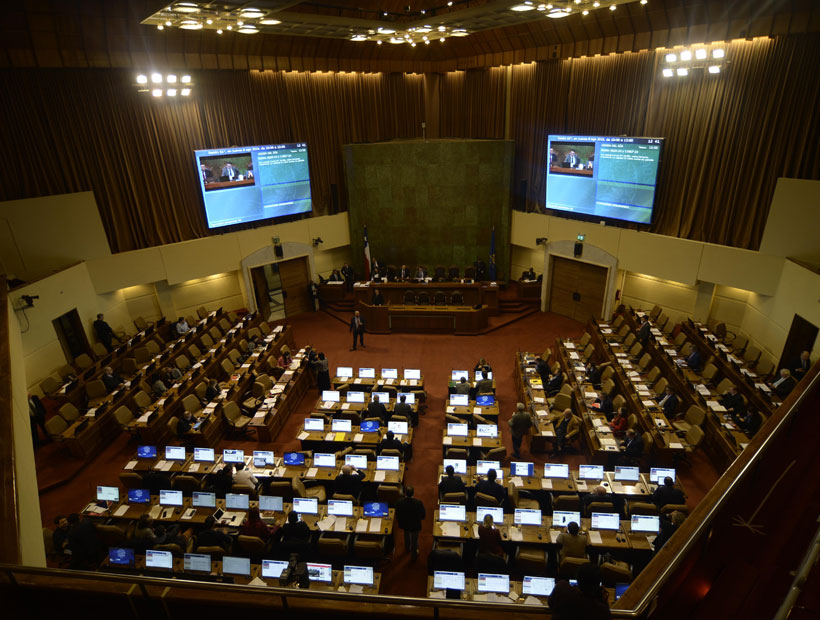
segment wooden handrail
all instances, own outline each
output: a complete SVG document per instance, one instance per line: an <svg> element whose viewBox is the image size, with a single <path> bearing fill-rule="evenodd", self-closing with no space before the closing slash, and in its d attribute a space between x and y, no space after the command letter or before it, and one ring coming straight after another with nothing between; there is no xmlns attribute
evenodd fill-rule
<svg viewBox="0 0 820 620"><path fill-rule="evenodd" d="M0 275L0 370L0 407L0 562L9 563L16 563L20 561L19 548L18 505L16 483L14 434L10 343L10 322L14 317L9 315L7 278Z"/></svg>

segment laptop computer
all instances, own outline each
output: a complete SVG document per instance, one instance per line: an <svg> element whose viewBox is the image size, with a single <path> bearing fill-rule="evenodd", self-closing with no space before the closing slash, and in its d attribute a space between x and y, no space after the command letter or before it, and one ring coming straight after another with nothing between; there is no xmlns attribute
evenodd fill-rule
<svg viewBox="0 0 820 620"><path fill-rule="evenodd" d="M363 516L368 518L387 517L389 513L387 502L365 502L363 509Z"/></svg>
<svg viewBox="0 0 820 620"><path fill-rule="evenodd" d="M459 474L466 475L467 471L467 461L464 459L449 459L445 458L443 462L443 469L446 471L447 466L453 466L455 474Z"/></svg>
<svg viewBox="0 0 820 620"><path fill-rule="evenodd" d="M225 493L225 501L226 509L231 510L241 510L245 511L249 510L249 495L246 494Z"/></svg>
<svg viewBox="0 0 820 620"><path fill-rule="evenodd" d="M352 431L352 421L348 419L333 419L331 422L331 430L334 432L342 432L346 433Z"/></svg>
<svg viewBox="0 0 820 620"><path fill-rule="evenodd" d="M330 468L336 468L336 457L334 453L314 453L313 460L313 466L317 467Z"/></svg>
<svg viewBox="0 0 820 620"><path fill-rule="evenodd" d="M547 597L551 595L555 585L555 579L547 577L525 576L524 575L522 583L522 594L528 596Z"/></svg>
<svg viewBox="0 0 820 620"><path fill-rule="evenodd" d="M184 553L183 565L184 571L188 572L203 573L210 573L212 567L210 554L206 554Z"/></svg>
<svg viewBox="0 0 820 620"><path fill-rule="evenodd" d="M567 464L545 463L544 468L544 477L549 478L560 478L565 479L569 478L569 465Z"/></svg>
<svg viewBox="0 0 820 620"><path fill-rule="evenodd" d="M353 517L353 505L352 501L346 500L339 500L329 499L327 504L328 506L328 515L348 517Z"/></svg>
<svg viewBox="0 0 820 620"><path fill-rule="evenodd" d="M345 465L351 465L357 469L367 469L368 466L367 457L366 455L352 454L345 454Z"/></svg>
<svg viewBox="0 0 820 620"><path fill-rule="evenodd" d="M381 379L398 379L398 368L381 368Z"/></svg>
<svg viewBox="0 0 820 620"><path fill-rule="evenodd" d="M372 586L374 582L374 575L373 568L369 566L357 566L345 565L343 572L343 583L348 584L355 584L367 586Z"/></svg>
<svg viewBox="0 0 820 620"><path fill-rule="evenodd" d="M478 577L476 582L478 593L489 592L508 594L510 588L509 575L502 574L478 573Z"/></svg>
<svg viewBox="0 0 820 620"><path fill-rule="evenodd" d="M461 378L469 381L469 372L466 370L452 370L451 375L451 382L460 382Z"/></svg>
<svg viewBox="0 0 820 620"><path fill-rule="evenodd" d="M137 452L137 457L141 459L155 459L157 456L157 447L150 445L139 445Z"/></svg>
<svg viewBox="0 0 820 620"><path fill-rule="evenodd" d="M128 504L144 504L150 502L150 491L147 489L128 489Z"/></svg>
<svg viewBox="0 0 820 620"><path fill-rule="evenodd" d="M169 490L161 489L159 495L159 503L161 506L178 507L183 506L183 496L182 491L176 490Z"/></svg>
<svg viewBox="0 0 820 620"><path fill-rule="evenodd" d="M223 452L223 463L240 463L244 462L244 451L239 449L224 449Z"/></svg>
<svg viewBox="0 0 820 620"><path fill-rule="evenodd" d="M618 481L635 482L639 480L640 474L638 467L618 466L614 466L614 480Z"/></svg>
<svg viewBox="0 0 820 620"><path fill-rule="evenodd" d="M609 530L618 531L620 528L620 519L618 513L599 513L593 512L591 516L590 525L591 529L600 530Z"/></svg>
<svg viewBox="0 0 820 620"><path fill-rule="evenodd" d="M207 463L213 463L215 460L215 452L213 448L208 448L194 447L194 461L198 463L204 462Z"/></svg>
<svg viewBox="0 0 820 620"><path fill-rule="evenodd" d="M402 421L388 421L388 430L392 431L396 435L404 435L408 434L409 429L408 422Z"/></svg>
<svg viewBox="0 0 820 620"><path fill-rule="evenodd" d="M261 567L262 576L263 578L280 579L282 574L287 568L290 562L282 560L269 560L263 559Z"/></svg>
<svg viewBox="0 0 820 620"><path fill-rule="evenodd" d="M230 556L224 556L222 562L222 573L226 575L250 576L250 558L246 558Z"/></svg>
<svg viewBox="0 0 820 620"><path fill-rule="evenodd" d="M655 515L631 515L630 530L633 532L644 532L652 534L659 534L660 525L659 516Z"/></svg>
<svg viewBox="0 0 820 620"><path fill-rule="evenodd" d="M359 372L358 377L361 379L371 379L375 378L375 368L370 367L366 368L359 368Z"/></svg>
<svg viewBox="0 0 820 620"><path fill-rule="evenodd" d="M476 424L476 437L496 438L498 435L498 427L493 424Z"/></svg>
<svg viewBox="0 0 820 620"><path fill-rule="evenodd" d="M306 417L303 424L304 431L324 431L324 419L318 418Z"/></svg>
<svg viewBox="0 0 820 620"><path fill-rule="evenodd" d="M453 436L461 436L465 437L468 436L468 424L464 423L448 423L447 428L447 435L452 437Z"/></svg>
<svg viewBox="0 0 820 620"><path fill-rule="evenodd" d="M434 573L433 588L437 590L454 590L463 591L465 588L465 575L463 572L443 571L435 571Z"/></svg>
<svg viewBox="0 0 820 620"><path fill-rule="evenodd" d="M501 463L497 461L478 460L476 463L476 474L478 475L485 476L490 469L495 469L498 481L503 479L503 471L501 468Z"/></svg>
<svg viewBox="0 0 820 620"><path fill-rule="evenodd" d="M111 502L115 503L119 501L119 488L112 486L97 486L96 495L96 500L99 502Z"/></svg>
<svg viewBox="0 0 820 620"><path fill-rule="evenodd" d="M164 551L149 549L146 550L145 561L146 568L165 570L169 571L173 569L173 554L169 551Z"/></svg>
<svg viewBox="0 0 820 620"><path fill-rule="evenodd" d="M420 380L421 376L420 369L404 369L403 374L403 378L406 380Z"/></svg>
<svg viewBox="0 0 820 620"><path fill-rule="evenodd" d="M315 498L294 498L292 503L293 511L299 514L307 514L314 515L318 514L318 500Z"/></svg>
<svg viewBox="0 0 820 620"><path fill-rule="evenodd" d="M487 406L491 406L495 404L495 395L476 395L476 405L484 407Z"/></svg>
<svg viewBox="0 0 820 620"><path fill-rule="evenodd" d="M405 403L411 405L415 403L415 394L411 392L399 392L397 395L397 402L401 402L401 397L404 396L405 398Z"/></svg>
<svg viewBox="0 0 820 620"><path fill-rule="evenodd" d="M525 477L532 477L534 473L534 463L530 462L516 462L512 461L510 465L511 473L512 476Z"/></svg>
<svg viewBox="0 0 820 620"><path fill-rule="evenodd" d="M332 581L332 564L307 563L306 565L308 574L310 581L323 582L328 583Z"/></svg>
<svg viewBox="0 0 820 620"><path fill-rule="evenodd" d="M676 470L673 468L658 468L654 467L650 469L650 481L652 484L659 485L663 484L666 477L670 477L674 483L676 479Z"/></svg>
<svg viewBox="0 0 820 620"><path fill-rule="evenodd" d="M565 527L571 522L574 522L580 526L581 524L581 515L579 511L553 511L552 518L552 528Z"/></svg>
<svg viewBox="0 0 820 620"><path fill-rule="evenodd" d="M272 496L260 495L258 501L258 505L260 512L282 512L284 508L284 498L280 496Z"/></svg>
<svg viewBox="0 0 820 620"><path fill-rule="evenodd" d="M275 462L275 455L273 451L258 451L254 450L253 453L254 466L257 467L273 466Z"/></svg>
<svg viewBox="0 0 820 620"><path fill-rule="evenodd" d="M110 565L125 567L134 567L134 550L130 548L114 547L109 547L108 560Z"/></svg>
<svg viewBox="0 0 820 620"><path fill-rule="evenodd" d="M361 404L365 402L365 393L361 391L351 391L346 394L346 402L350 403Z"/></svg>
<svg viewBox="0 0 820 620"><path fill-rule="evenodd" d="M461 406L469 406L469 394L450 394L449 399L449 405L454 407Z"/></svg>
<svg viewBox="0 0 820 620"><path fill-rule="evenodd" d="M288 466L303 466L305 461L305 457L304 453L298 452L285 452L283 459L283 463Z"/></svg>
<svg viewBox="0 0 820 620"><path fill-rule="evenodd" d="M187 459L186 450L184 446L166 446L165 453L165 460L183 461Z"/></svg>
<svg viewBox="0 0 820 620"><path fill-rule="evenodd" d="M340 402L340 392L337 390L324 390L322 393L322 401L329 402Z"/></svg>
<svg viewBox="0 0 820 620"><path fill-rule="evenodd" d="M399 456L384 456L380 455L377 456L376 469L378 470L395 471L399 470Z"/></svg>
<svg viewBox="0 0 820 620"><path fill-rule="evenodd" d="M579 479L588 480L594 480L599 481L603 479L604 475L604 467L601 465L587 465L583 464L579 466Z"/></svg>
<svg viewBox="0 0 820 620"><path fill-rule="evenodd" d="M341 378L353 378L353 367L337 367L336 373L336 377Z"/></svg>
<svg viewBox="0 0 820 620"><path fill-rule="evenodd" d="M374 433L379 432L380 425L378 421L372 420L366 420L360 423L360 432L365 433Z"/></svg>
<svg viewBox="0 0 820 620"><path fill-rule="evenodd" d="M377 391L372 391L371 394L371 401L373 401L374 397L378 397L380 403L384 404L388 404L391 400L389 392Z"/></svg>
<svg viewBox="0 0 820 620"><path fill-rule="evenodd" d="M542 518L541 510L535 509L522 509L516 508L514 514L514 523L518 525L530 525L541 526Z"/></svg>
<svg viewBox="0 0 820 620"><path fill-rule="evenodd" d="M492 516L494 523L499 524L504 523L504 515L502 507L488 507L476 506L476 523L483 523L484 519L488 514Z"/></svg>
<svg viewBox="0 0 820 620"><path fill-rule="evenodd" d="M466 521L466 506L455 504L439 504L439 521L447 521L462 522Z"/></svg>
<svg viewBox="0 0 820 620"><path fill-rule="evenodd" d="M196 507L215 508L216 504L216 493L195 491L192 494L192 506Z"/></svg>

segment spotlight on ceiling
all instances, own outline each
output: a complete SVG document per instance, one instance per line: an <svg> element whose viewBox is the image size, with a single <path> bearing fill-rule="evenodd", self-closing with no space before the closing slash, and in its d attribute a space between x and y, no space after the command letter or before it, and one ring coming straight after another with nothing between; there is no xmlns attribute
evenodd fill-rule
<svg viewBox="0 0 820 620"><path fill-rule="evenodd" d="M525 3L518 4L510 7L510 10L518 12L524 12L533 10L536 8L532 2L523 2Z"/></svg>
<svg viewBox="0 0 820 620"><path fill-rule="evenodd" d="M708 72L711 74L719 74L720 72L720 66L716 65L712 65L708 67Z"/></svg>

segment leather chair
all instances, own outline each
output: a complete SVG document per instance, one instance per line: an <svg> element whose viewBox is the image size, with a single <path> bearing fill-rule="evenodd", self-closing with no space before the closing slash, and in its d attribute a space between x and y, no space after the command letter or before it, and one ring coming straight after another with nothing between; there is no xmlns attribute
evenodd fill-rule
<svg viewBox="0 0 820 620"><path fill-rule="evenodd" d="M362 561L368 564L376 564L383 560L387 559L384 539L371 539L356 535L353 544L353 555L358 561Z"/></svg>
<svg viewBox="0 0 820 620"><path fill-rule="evenodd" d="M70 424L76 421L80 417L80 413L78 409L71 403L65 403L58 411L59 415L68 423Z"/></svg>
<svg viewBox="0 0 820 620"><path fill-rule="evenodd" d="M133 423L135 419L134 415L128 408L124 406L119 406L114 412L114 416L120 426L124 430L129 430L129 425Z"/></svg>
<svg viewBox="0 0 820 620"><path fill-rule="evenodd" d="M74 361L75 365L82 371L86 370L92 367L94 363L90 356L84 353L76 357Z"/></svg>
<svg viewBox="0 0 820 620"><path fill-rule="evenodd" d="M62 433L66 431L69 425L66 422L61 416L57 415L48 419L45 423L45 428L49 438L56 442L63 441Z"/></svg>
<svg viewBox="0 0 820 620"><path fill-rule="evenodd" d="M107 399L108 395L104 383L98 379L88 382L86 385L86 394L88 398L88 406L92 408L96 407Z"/></svg>
<svg viewBox="0 0 820 620"><path fill-rule="evenodd" d="M333 564L335 568L341 567L350 554L350 534L338 534L334 532L323 532L319 537L317 541L317 550L319 555L322 560Z"/></svg>
<svg viewBox="0 0 820 620"><path fill-rule="evenodd" d="M211 546L196 546L196 554L205 554L210 556L212 561L217 560L218 561L222 559L225 554L225 550L221 547L217 545Z"/></svg>
<svg viewBox="0 0 820 620"><path fill-rule="evenodd" d="M138 489L143 488L143 480L141 474L131 471L122 471L119 475L119 479L122 486L127 489Z"/></svg>
<svg viewBox="0 0 820 620"><path fill-rule="evenodd" d="M401 486L396 484L383 484L378 485L376 492L376 497L377 501L383 502L387 503L389 507L394 507L396 503L403 495Z"/></svg>
<svg viewBox="0 0 820 620"><path fill-rule="evenodd" d="M193 414L198 413L202 408L201 403L195 394L188 394L183 398L182 403L184 410Z"/></svg>
<svg viewBox="0 0 820 620"><path fill-rule="evenodd" d="M49 396L56 392L60 389L61 385L55 378L49 376L39 383L39 387L42 392L45 396Z"/></svg>
<svg viewBox="0 0 820 620"><path fill-rule="evenodd" d="M582 504L580 498L577 494L564 494L553 497L553 510L565 511L582 512Z"/></svg>
<svg viewBox="0 0 820 620"><path fill-rule="evenodd" d="M683 420L672 421L673 427L679 432L685 435L692 426L701 426L705 418L705 411L696 405L691 405L684 416Z"/></svg>
<svg viewBox="0 0 820 620"><path fill-rule="evenodd" d="M653 503L637 501L635 502L630 501L628 504L628 510L630 515L658 515L659 513L658 507Z"/></svg>
<svg viewBox="0 0 820 620"><path fill-rule="evenodd" d="M249 417L242 414L238 405L233 401L225 401L222 406L222 410L224 417L230 428L243 434L248 432L251 430L247 427L252 418Z"/></svg>
<svg viewBox="0 0 820 620"><path fill-rule="evenodd" d="M474 501L476 506L491 507L496 507L500 506L498 501L495 497L482 493L478 492L475 494Z"/></svg>
<svg viewBox="0 0 820 620"><path fill-rule="evenodd" d="M268 550L268 546L260 537L244 535L237 536L235 545L238 553L245 557L249 557L252 562L259 563Z"/></svg>
<svg viewBox="0 0 820 620"><path fill-rule="evenodd" d="M565 557L559 562L558 576L562 578L573 579L577 576L578 568L583 565L589 563L589 558Z"/></svg>
<svg viewBox="0 0 820 620"><path fill-rule="evenodd" d="M600 570L602 581L604 586L610 588L614 588L616 584L623 583L631 583L632 579L632 572L628 564L625 562L614 560L601 563Z"/></svg>
<svg viewBox="0 0 820 620"><path fill-rule="evenodd" d="M518 487L513 483L509 481L508 486L508 496L510 499L513 508L530 509L536 509L540 510L540 505L538 501L530 497L527 491L520 491Z"/></svg>
<svg viewBox="0 0 820 620"><path fill-rule="evenodd" d="M307 489L299 478L292 478L292 482L293 496L305 498L316 498L319 503L325 503L326 499L326 492L323 486L319 485L308 488Z"/></svg>
<svg viewBox="0 0 820 620"><path fill-rule="evenodd" d="M444 494L441 498L441 503L450 504L455 504L466 505L467 501L467 496L466 492L450 492ZM497 506L497 502L494 504L492 504Z"/></svg>
<svg viewBox="0 0 820 620"><path fill-rule="evenodd" d="M537 575L542 575L546 573L547 565L547 553L545 549L536 546L520 545L516 548L514 559L516 572L528 575L532 574Z"/></svg>
<svg viewBox="0 0 820 620"><path fill-rule="evenodd" d="M174 477L172 483L173 489L182 491L183 495L190 496L195 491L201 490L202 486L202 480L198 477L180 474Z"/></svg>

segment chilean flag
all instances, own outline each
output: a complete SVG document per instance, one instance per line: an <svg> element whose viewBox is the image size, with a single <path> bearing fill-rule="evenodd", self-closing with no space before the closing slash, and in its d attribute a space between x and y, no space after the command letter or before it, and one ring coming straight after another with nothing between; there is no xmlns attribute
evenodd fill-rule
<svg viewBox="0 0 820 620"><path fill-rule="evenodd" d="M371 257L368 238L367 227L365 224L364 229L364 244L363 248L364 254L364 265L365 281L369 281L371 276Z"/></svg>

